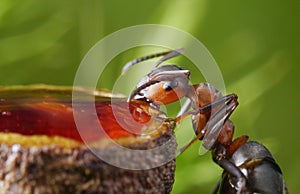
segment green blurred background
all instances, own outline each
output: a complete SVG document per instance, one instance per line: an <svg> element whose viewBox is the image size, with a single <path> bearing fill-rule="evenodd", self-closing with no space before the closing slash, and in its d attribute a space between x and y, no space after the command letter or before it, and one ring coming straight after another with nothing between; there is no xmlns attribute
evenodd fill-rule
<svg viewBox="0 0 300 194"><path fill-rule="evenodd" d="M300 95L299 88L300 78L299 74L300 16L300 2L295 0L279 1L241 1L165 0L154 0L150 1L130 0L95 1L87 0L62 1L54 0L50 1L30 0L24 1L0 0L0 85L13 85L42 83L60 85L72 85L77 68L87 51L99 40L109 34L122 28L140 24L164 24L178 28L191 34L201 41L213 55L222 71L228 93L233 92L239 95L240 105L231 118L236 126L236 135L247 134L253 139L261 142L271 150L282 169L291 193L300 192L299 180L300 162L299 146L297 142L300 137L298 119L299 99ZM221 174L221 169L211 161L211 157L209 153L203 156L198 155L199 142L177 158L177 168L173 193L210 193ZM109 69L100 83L101 87L111 89L120 72L122 65L131 59L140 56L141 51L133 51L124 57L113 61L118 68ZM192 82L196 83L206 81L194 75L192 71ZM177 64L184 66L179 58ZM129 91L135 86L130 84Z"/></svg>

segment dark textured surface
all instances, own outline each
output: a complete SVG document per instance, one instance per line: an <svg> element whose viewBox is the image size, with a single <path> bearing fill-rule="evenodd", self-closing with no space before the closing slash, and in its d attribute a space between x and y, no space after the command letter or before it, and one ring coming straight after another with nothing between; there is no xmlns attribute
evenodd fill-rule
<svg viewBox="0 0 300 194"><path fill-rule="evenodd" d="M33 147L26 148L19 145L15 145L9 146L5 144L1 144L0 149L0 193L5 194L10 193L14 194L19 193L25 194L38 193L57 193L61 194L70 193L74 194L79 193L170 193L174 180L175 162L174 158L164 165L158 167L146 170L128 170L116 167L106 163L99 159L86 147L81 147L66 149L57 146ZM170 157L175 155L176 145L175 135L171 129L165 132L157 138L141 143L130 144L128 147L136 149L146 149L155 147L169 141L171 143L167 150L158 157ZM125 162L128 158L138 161L140 157L148 158L147 162L141 165L146 167L156 158L146 154L142 156L133 156L126 154L121 157L114 157L117 153L114 147L95 148L94 149L110 157L117 162Z"/></svg>

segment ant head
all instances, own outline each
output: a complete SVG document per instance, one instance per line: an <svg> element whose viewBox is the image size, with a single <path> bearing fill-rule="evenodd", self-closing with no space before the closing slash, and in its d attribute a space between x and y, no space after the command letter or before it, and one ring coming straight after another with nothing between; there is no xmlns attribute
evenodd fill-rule
<svg viewBox="0 0 300 194"><path fill-rule="evenodd" d="M174 65L169 65L159 66L162 62L179 55L183 52L183 48L175 50L159 53L154 54L142 57L129 62L124 66L122 73L126 72L130 68L134 65L140 62L156 57L163 56L163 57L155 63L155 68L147 75L143 77L137 85L136 89L132 93L128 100L137 99L147 101L157 105L166 104L176 101L187 94L188 86L190 71L186 70L181 67Z"/></svg>
<svg viewBox="0 0 300 194"><path fill-rule="evenodd" d="M157 67L146 76L142 78L134 92L132 93L131 98L140 99L142 98L157 105L166 104L176 101L186 95L189 87L189 78L190 72L178 66L174 65L164 65L166 66Z"/></svg>

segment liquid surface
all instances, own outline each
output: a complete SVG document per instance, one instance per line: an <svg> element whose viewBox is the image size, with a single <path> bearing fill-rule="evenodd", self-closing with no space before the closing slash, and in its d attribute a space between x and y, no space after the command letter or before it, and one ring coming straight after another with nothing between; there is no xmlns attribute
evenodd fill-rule
<svg viewBox="0 0 300 194"><path fill-rule="evenodd" d="M86 121L86 125L78 131L74 120L72 104L70 91L57 91L40 89L38 90L12 90L8 91L4 90L0 91L0 132L8 133L12 132L24 135L36 135L59 136L76 140L82 142L82 135L85 141L91 141L98 140L105 137L118 138L140 135L143 128L149 124L151 116L145 108L145 104L141 105L139 102L129 103L121 99L114 100L112 103L110 98L97 97L95 102L96 112L96 116L91 113L86 109L87 105L83 99L76 107L76 114L85 114L90 115ZM105 132L105 135L97 129L93 128L93 124L97 125L101 124L102 128Z"/></svg>

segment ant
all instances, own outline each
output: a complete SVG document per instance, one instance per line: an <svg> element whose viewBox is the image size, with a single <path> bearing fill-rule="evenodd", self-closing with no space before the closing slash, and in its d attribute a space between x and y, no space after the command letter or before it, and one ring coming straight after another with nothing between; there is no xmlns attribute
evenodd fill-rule
<svg viewBox="0 0 300 194"><path fill-rule="evenodd" d="M187 101L180 111L177 117L169 120L177 123L188 116L192 116L192 122L196 137L178 151L181 153L196 141L201 139L203 147L212 152L212 159L216 163L224 170L221 180L217 183L213 193L273 193L271 194L289 192L284 182L281 170L268 149L258 142L248 141L248 136L243 135L233 140L234 126L229 117L238 105L238 98L236 94L231 94L224 96L215 87L208 83L201 83L193 85L189 85L190 75L190 71L176 65L170 65L158 66L166 61L183 53L183 49L179 49L148 55L129 62L123 67L122 74L134 65L143 61L158 57L163 57L155 63L155 68L140 80L135 89L128 98L128 102L137 100L147 102L158 109L160 105L167 104L177 101L184 97L188 97Z"/></svg>

